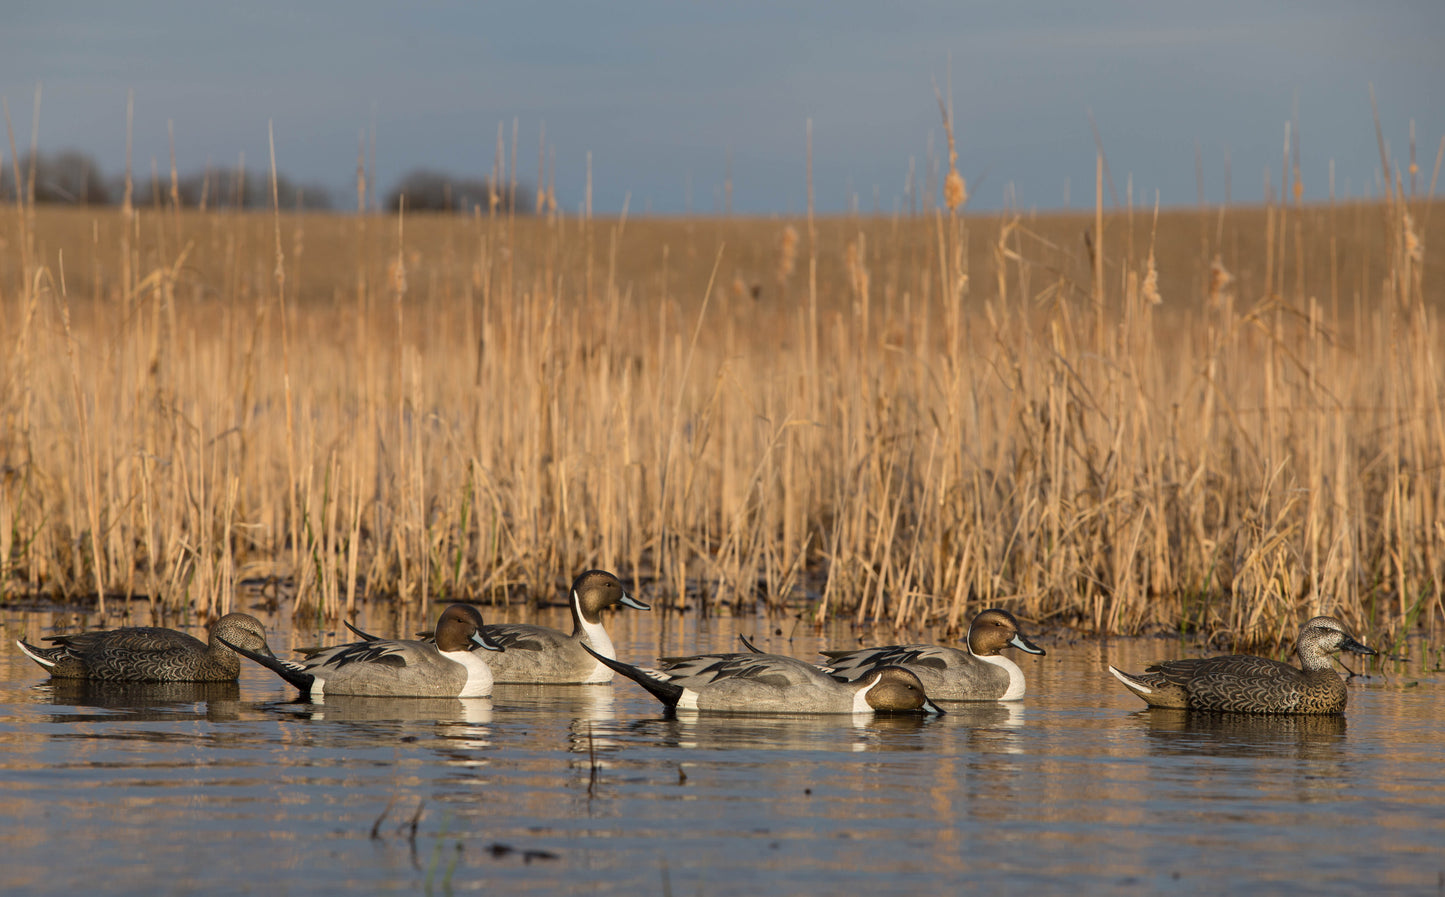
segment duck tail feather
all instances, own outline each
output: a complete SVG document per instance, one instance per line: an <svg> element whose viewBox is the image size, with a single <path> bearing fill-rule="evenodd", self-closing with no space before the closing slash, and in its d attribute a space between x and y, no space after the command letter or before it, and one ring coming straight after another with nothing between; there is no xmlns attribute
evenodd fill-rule
<svg viewBox="0 0 1445 897"><path fill-rule="evenodd" d="M1153 689L1137 678L1127 673L1121 671L1109 664L1108 670L1120 681L1127 687L1134 691L1144 694L1152 694Z"/></svg>
<svg viewBox="0 0 1445 897"><path fill-rule="evenodd" d="M56 661L42 653L44 650L28 644L23 640L17 640L16 644L25 655L41 666L47 669L53 669L56 665Z"/></svg>
<svg viewBox="0 0 1445 897"><path fill-rule="evenodd" d="M605 656L593 650L583 642L582 647L597 660L613 670L637 683L669 708L675 708L682 697L684 691L682 687L634 666Z"/></svg>
<svg viewBox="0 0 1445 897"><path fill-rule="evenodd" d="M289 663L273 656L265 655L234 644L224 638L218 636L219 641L237 653L274 672L284 680L304 692L308 694L315 680L315 676L305 671L295 664Z"/></svg>
<svg viewBox="0 0 1445 897"><path fill-rule="evenodd" d="M740 633L739 632L738 637L740 641L751 653L758 654L762 654L767 653L758 648L745 636Z"/></svg>
<svg viewBox="0 0 1445 897"><path fill-rule="evenodd" d="M367 632L358 628L348 621L342 621L346 628L363 641L375 641L380 640L380 637Z"/></svg>

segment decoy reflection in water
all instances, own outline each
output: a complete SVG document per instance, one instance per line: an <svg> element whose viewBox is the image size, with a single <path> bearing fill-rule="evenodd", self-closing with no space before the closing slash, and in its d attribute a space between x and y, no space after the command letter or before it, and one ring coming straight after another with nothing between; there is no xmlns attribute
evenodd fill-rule
<svg viewBox="0 0 1445 897"><path fill-rule="evenodd" d="M494 705L491 697L414 697L330 694L310 697L307 702L286 705L286 711L300 718L352 723L405 723L424 722L428 724L455 722L473 724L484 724L492 722Z"/></svg>
<svg viewBox="0 0 1445 897"><path fill-rule="evenodd" d="M106 719L115 719L117 713L130 720L177 722L192 720L220 721L237 719L240 714L240 688L235 680L215 682L124 682L76 679L51 679L43 688L50 688L53 704L73 708L97 708L107 711ZM67 715L56 714L52 719L57 722L74 722L85 717L83 711L73 710Z"/></svg>
<svg viewBox="0 0 1445 897"><path fill-rule="evenodd" d="M712 750L741 750L758 752L835 751L842 745L855 752L916 752L928 750L927 743L917 736L940 719L924 713L865 713L843 714L793 713L667 713L663 718L640 719L628 727L652 743L666 747ZM952 720L954 711L950 710L946 719Z"/></svg>
<svg viewBox="0 0 1445 897"><path fill-rule="evenodd" d="M1265 714L1342 714L1348 699L1347 687L1332 667L1329 654L1341 650L1369 656L1378 653L1352 638L1338 619L1328 616L1318 616L1306 622L1300 631L1295 652L1301 662L1300 668L1270 659L1247 655L1165 661L1149 666L1143 674L1130 674L1109 666L1110 672L1151 707L1162 708Z"/></svg>
<svg viewBox="0 0 1445 897"><path fill-rule="evenodd" d="M1152 749L1162 753L1189 756L1203 755L1218 757L1293 757L1305 759L1328 759L1337 757L1347 734L1347 717L1342 714L1246 714L1223 712L1148 709L1140 711L1141 723Z"/></svg>

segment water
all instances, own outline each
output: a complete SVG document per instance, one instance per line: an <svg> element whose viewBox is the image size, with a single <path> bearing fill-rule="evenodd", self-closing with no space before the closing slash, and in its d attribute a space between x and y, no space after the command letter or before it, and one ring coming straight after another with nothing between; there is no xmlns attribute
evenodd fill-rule
<svg viewBox="0 0 1445 897"><path fill-rule="evenodd" d="M7 894L567 893L649 895L1026 893L1030 894L1445 893L1445 690L1432 662L1387 663L1353 685L1345 718L1208 717L1146 710L1103 670L1107 662L1129 668L1188 650L1170 641L1075 641L1035 632L1048 658L1019 657L1030 687L1023 704L953 705L945 717L664 718L657 703L636 686L499 687L491 700L327 699L324 705L292 703L293 693L269 672L247 663L239 685L126 689L55 685L13 646L13 638L50 633L51 614L6 612L0 660L0 890ZM624 658L731 648L738 630L801 656L825 645L822 638L767 639L768 625L624 613L609 625ZM276 649L336 639L329 634L292 632L266 619ZM363 623L387 633L399 625L378 615Z"/></svg>

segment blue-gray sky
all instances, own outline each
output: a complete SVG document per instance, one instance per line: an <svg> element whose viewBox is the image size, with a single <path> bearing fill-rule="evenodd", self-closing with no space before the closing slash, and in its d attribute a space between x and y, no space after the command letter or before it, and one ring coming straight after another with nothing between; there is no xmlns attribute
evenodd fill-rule
<svg viewBox="0 0 1445 897"><path fill-rule="evenodd" d="M1267 168L1277 188L1286 122L1298 115L1306 196L1325 198L1332 159L1339 194L1378 195L1381 168L1368 91L1373 84L1392 157L1405 163L1414 120L1422 180L1427 184L1445 125L1445 2L1224 0L1207 3L1133 2L762 2L692 3L643 0L439 3L199 2L23 0L0 13L0 83L22 151L28 144L34 86L43 83L40 146L87 150L109 174L124 168L126 92L134 90L136 169L168 166L167 122L173 122L178 168L266 164L268 121L274 123L279 168L291 177L332 187L343 207L351 200L359 134L375 129L375 173L383 191L416 166L482 177L494 164L498 124L518 123L520 176L535 181L540 130L555 161L559 200L569 211L581 204L590 151L596 211L671 212L718 210L728 169L735 212L796 214L806 208L805 130L811 119L817 205L823 211L898 207L913 163L921 182L929 158L946 152L933 84L952 95L960 170L970 182L972 209L1048 208L1093 205L1095 147L1091 112L1121 198L1131 175L1136 201L1183 205L1196 199L1196 148L1210 199L1223 199L1228 158L1235 202L1260 201Z"/></svg>

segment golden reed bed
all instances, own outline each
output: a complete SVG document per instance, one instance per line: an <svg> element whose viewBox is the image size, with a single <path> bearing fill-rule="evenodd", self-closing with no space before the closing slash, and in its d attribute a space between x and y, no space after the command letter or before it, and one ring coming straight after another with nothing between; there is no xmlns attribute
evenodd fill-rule
<svg viewBox="0 0 1445 897"><path fill-rule="evenodd" d="M231 608L240 580L293 577L298 610L333 615L364 598L414 602L552 595L580 569L601 566L644 581L649 602L714 610L760 600L801 614L956 630L981 606L1005 605L1032 621L1127 633L1184 626L1239 644L1286 641L1302 619L1327 610L1384 639L1440 623L1445 562L1445 354L1441 326L1441 253L1424 242L1432 211L1423 201L1372 204L979 217L950 214L798 220L367 216L7 208L0 219L0 599L39 595L109 602L131 595L213 616Z"/></svg>

